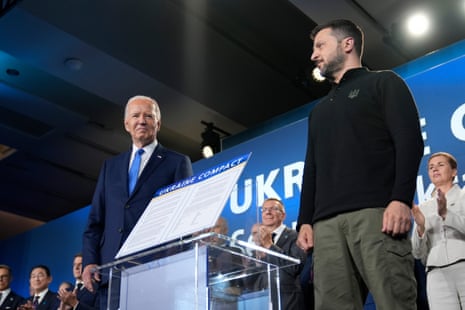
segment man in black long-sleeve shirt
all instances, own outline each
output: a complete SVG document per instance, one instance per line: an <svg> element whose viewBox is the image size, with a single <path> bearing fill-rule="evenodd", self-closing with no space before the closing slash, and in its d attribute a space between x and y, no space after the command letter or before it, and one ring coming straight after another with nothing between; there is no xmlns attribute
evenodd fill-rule
<svg viewBox="0 0 465 310"><path fill-rule="evenodd" d="M329 94L314 108L309 117L309 133L298 223L299 234L298 245L306 250L314 248L314 269L315 309L362 309L368 290L372 293L378 309L416 309L416 288L410 242L407 237L410 227L410 210L414 195L418 168L423 152L423 144L416 105L408 88L402 79L391 71L370 71L360 65L363 48L363 33L359 27L347 20L338 20L316 27L312 33L314 44L312 58L324 76L333 82L333 87Z"/></svg>

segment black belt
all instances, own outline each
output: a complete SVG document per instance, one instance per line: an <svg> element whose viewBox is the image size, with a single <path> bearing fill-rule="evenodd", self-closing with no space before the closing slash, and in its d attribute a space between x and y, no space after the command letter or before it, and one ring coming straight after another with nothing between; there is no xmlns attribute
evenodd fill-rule
<svg viewBox="0 0 465 310"><path fill-rule="evenodd" d="M426 273L427 273L435 269L445 268L456 264L461 262L465 262L465 259L460 259L452 263L446 265L440 266L427 266L426 269Z"/></svg>

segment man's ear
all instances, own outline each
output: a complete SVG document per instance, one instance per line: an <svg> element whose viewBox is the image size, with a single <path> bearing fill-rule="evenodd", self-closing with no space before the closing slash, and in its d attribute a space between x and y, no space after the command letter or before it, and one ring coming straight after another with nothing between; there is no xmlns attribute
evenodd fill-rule
<svg viewBox="0 0 465 310"><path fill-rule="evenodd" d="M128 123L125 119L124 124L124 126L125 130L129 133L130 132L128 124Z"/></svg>
<svg viewBox="0 0 465 310"><path fill-rule="evenodd" d="M343 42L343 47L344 51L350 53L354 48L354 39L351 37L346 37L345 39L344 37L342 44Z"/></svg>

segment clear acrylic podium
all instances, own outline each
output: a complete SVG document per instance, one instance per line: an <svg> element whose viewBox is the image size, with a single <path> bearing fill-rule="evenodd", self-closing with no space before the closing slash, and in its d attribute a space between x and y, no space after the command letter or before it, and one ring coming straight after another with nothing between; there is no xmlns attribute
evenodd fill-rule
<svg viewBox="0 0 465 310"><path fill-rule="evenodd" d="M99 273L109 275L108 310L160 309L167 310L206 309L217 310L280 309L279 286L279 269L298 264L299 260L255 245L214 233L206 233L197 236L179 240L120 259L99 268Z"/></svg>

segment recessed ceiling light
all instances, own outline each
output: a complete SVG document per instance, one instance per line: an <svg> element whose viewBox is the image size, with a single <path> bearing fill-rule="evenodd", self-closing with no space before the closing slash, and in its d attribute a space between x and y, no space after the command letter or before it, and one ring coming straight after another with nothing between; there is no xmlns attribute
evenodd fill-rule
<svg viewBox="0 0 465 310"><path fill-rule="evenodd" d="M81 59L72 57L73 58L69 58L65 59L64 63L67 68L72 71L78 71L82 69L83 63Z"/></svg>
<svg viewBox="0 0 465 310"><path fill-rule="evenodd" d="M410 34L414 36L421 36L425 34L429 29L430 24L430 20L427 15L426 15L422 13L415 13L408 18L407 23L407 28Z"/></svg>

